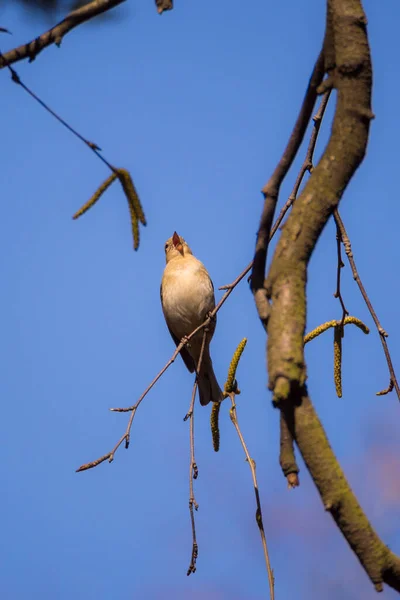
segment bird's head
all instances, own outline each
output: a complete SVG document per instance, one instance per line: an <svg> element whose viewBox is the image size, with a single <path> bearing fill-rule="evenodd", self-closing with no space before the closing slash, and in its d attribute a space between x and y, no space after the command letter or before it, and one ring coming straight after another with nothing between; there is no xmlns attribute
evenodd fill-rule
<svg viewBox="0 0 400 600"><path fill-rule="evenodd" d="M192 252L190 248L182 237L177 234L177 232L174 232L173 236L166 241L165 246L166 262L168 263L171 259L178 258L183 258L185 255L192 254Z"/></svg>

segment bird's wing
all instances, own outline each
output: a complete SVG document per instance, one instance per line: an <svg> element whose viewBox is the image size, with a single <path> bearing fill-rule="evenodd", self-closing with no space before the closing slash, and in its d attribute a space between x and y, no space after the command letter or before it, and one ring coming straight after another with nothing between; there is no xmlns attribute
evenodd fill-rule
<svg viewBox="0 0 400 600"><path fill-rule="evenodd" d="M189 372L193 373L195 370L195 365L193 359L186 348L187 347L183 347L180 352L180 354ZM173 340L177 347L179 345L181 340L176 337L170 328L167 322L166 322L168 329ZM160 287L160 293L161 303L163 306L162 288L162 284Z"/></svg>

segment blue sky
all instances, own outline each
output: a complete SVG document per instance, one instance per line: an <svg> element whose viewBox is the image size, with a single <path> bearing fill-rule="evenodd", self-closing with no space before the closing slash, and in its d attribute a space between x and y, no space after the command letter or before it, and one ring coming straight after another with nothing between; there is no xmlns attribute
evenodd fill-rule
<svg viewBox="0 0 400 600"><path fill-rule="evenodd" d="M213 453L209 428L209 408L196 407L197 461L200 473L196 485L199 556L196 574L186 578L191 549L188 497L189 427L182 420L189 406L192 381L181 360L175 363L141 405L135 419L129 452L121 448L112 464L76 475L76 467L109 451L125 429L127 416L108 412L108 407L131 405L174 351L160 308L159 286L164 264L163 242L177 229L208 268L216 288L233 280L251 259L262 202L260 191L285 146L322 40L324 24L323 1L273 3L255 0L247 10L241 2L176 2L175 10L158 17L152 2L129 2L115 12L115 19L78 27L61 45L44 51L35 62L15 65L21 79L77 129L100 146L109 162L131 170L149 220L138 253L133 252L126 202L118 185L111 187L94 209L75 223L71 217L109 173L102 163L2 73L2 217L0 223L1 330L0 369L2 460L0 464L1 497L0 590L3 599L150 600L259 600L267 597L267 581L257 526L251 476L225 406L221 411L221 451ZM323 507L301 460L301 487L289 493L278 463L278 412L272 409L266 385L265 340L248 287L243 282L220 312L212 349L215 372L223 384L231 354L243 336L249 339L237 376L243 393L238 399L238 417L257 468L268 543L276 581L276 598L373 599L376 593ZM394 393L380 398L374 393L388 385L388 372L377 334L347 265L343 273L343 292L348 310L372 327L369 337L349 326L344 342L343 399L336 398L332 374L332 336L330 331L307 346L310 392L336 454L374 527L390 547L400 554L400 441L400 406ZM394 365L400 365L400 328L398 318L398 200L398 24L400 5L392 0L384 11L372 0L365 3L374 68L373 120L367 157L345 194L341 207L360 273L389 338ZM335 230L331 223L325 230L310 263L307 330L342 313L334 297L336 269ZM19 8L1 8L1 25L13 31L13 37L3 36L3 50L36 37L48 24L24 15ZM286 200L304 156L304 147L282 191L281 202ZM320 153L329 134L332 100L316 151Z"/></svg>

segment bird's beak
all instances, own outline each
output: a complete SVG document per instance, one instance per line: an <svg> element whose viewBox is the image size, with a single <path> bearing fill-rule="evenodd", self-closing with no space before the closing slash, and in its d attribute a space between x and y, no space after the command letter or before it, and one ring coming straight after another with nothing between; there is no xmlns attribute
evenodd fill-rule
<svg viewBox="0 0 400 600"><path fill-rule="evenodd" d="M179 236L176 231L175 231L172 237L172 239L174 246L180 253L183 257L183 247Z"/></svg>

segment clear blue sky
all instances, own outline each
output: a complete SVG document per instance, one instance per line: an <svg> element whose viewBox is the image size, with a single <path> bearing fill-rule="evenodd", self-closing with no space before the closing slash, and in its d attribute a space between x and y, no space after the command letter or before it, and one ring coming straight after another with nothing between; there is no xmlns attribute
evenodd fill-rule
<svg viewBox="0 0 400 600"><path fill-rule="evenodd" d="M210 271L216 288L233 280L251 258L262 201L260 191L284 148L324 33L324 2L254 0L248 8L238 1L176 2L176 10L158 17L152 2L131 2L115 12L115 18L77 28L61 45L44 51L35 62L15 65L23 81L88 138L97 142L110 162L131 170L142 199L148 221L138 253L133 252L126 200L115 184L92 211L75 223L70 218L109 173L102 163L2 73L0 269L1 292L0 392L1 488L0 594L6 600L129 600L260 600L267 597L267 581L257 526L251 477L225 406L221 412L221 452L213 453L209 428L209 408L196 407L198 479L196 485L199 554L197 574L185 577L192 549L188 508L188 423L182 423L190 400L192 378L178 360L142 404L135 419L130 450L120 449L113 464L76 475L76 467L109 451L126 427L127 416L108 412L108 407L131 405L170 356L174 348L160 310L159 286L164 264L163 243L177 229ZM243 282L220 312L211 351L216 372L222 384L232 352L244 335L249 341L238 374L242 394L238 399L238 416L257 468L265 523L278 598L368 600L377 597L358 563L322 506L315 489L301 462L301 487L289 493L278 464L278 412L272 409L266 385L265 341L248 288ZM388 385L388 372L377 333L346 265L342 287L348 310L372 327L370 337L349 326L344 342L343 399L336 399L332 374L332 336L330 332L307 347L310 393L345 472L375 528L389 546L400 554L400 407L395 394L379 398L374 393ZM341 208L362 278L389 337L394 364L400 367L398 200L399 79L398 72L400 4L395 0L385 3L385 12L375 0L365 1L374 68L373 120L367 158L346 192ZM335 229L329 224L312 258L308 288L308 329L342 314L334 297L336 269ZM49 25L11 8L1 9L1 24L14 34L2 37L3 50L34 38ZM285 202L305 152L304 147L280 198ZM317 151L322 150L331 126L327 118ZM386 588L385 599L396 595Z"/></svg>

